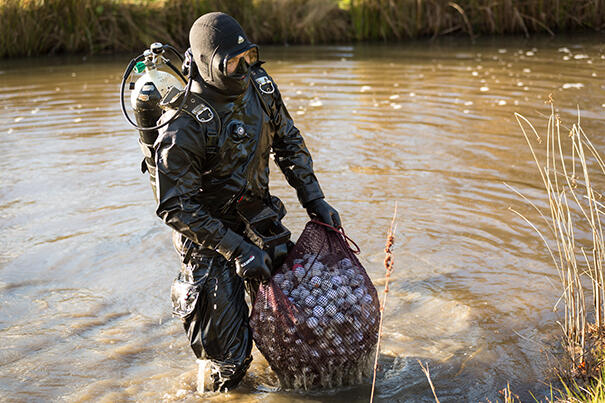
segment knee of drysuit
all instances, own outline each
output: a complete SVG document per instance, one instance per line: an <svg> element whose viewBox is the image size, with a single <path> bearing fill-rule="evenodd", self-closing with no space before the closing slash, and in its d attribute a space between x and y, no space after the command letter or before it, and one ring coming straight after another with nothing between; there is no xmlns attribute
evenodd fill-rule
<svg viewBox="0 0 605 403"><path fill-rule="evenodd" d="M234 389L241 381L245 375L252 361L252 357L248 355L245 360L236 364L230 363L213 361L214 367L211 377L212 378L215 391L225 391Z"/></svg>

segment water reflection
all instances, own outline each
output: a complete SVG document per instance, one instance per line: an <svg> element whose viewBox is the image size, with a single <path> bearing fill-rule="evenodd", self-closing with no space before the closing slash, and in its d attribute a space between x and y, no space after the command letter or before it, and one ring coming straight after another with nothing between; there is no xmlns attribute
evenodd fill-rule
<svg viewBox="0 0 605 403"><path fill-rule="evenodd" d="M428 362L440 401L492 401L507 382L523 397L546 392L542 382L549 365L542 344L555 344L559 331L552 308L559 295L556 276L541 243L530 228L506 208L522 204L502 182L510 183L535 200L540 196L539 179L512 113L522 112L544 130L549 106L543 103L552 93L563 121L574 121L577 104L582 110L584 128L602 151L605 140L598 137L605 101L602 97L605 53L599 37L526 42L509 39L468 45L459 42L419 43L407 46L368 45L328 47L264 48L263 56L314 156L317 173L329 200L341 211L347 230L363 248L361 258L380 290L384 283L382 264L384 239L395 200L399 205L395 274L387 308L383 355L377 391L379 401L434 401L417 359ZM1 175L0 336L0 386L5 395L24 400L65 399L71 401L161 400L200 401L195 392L196 365L183 337L180 322L170 316L169 287L177 268L168 230L155 218L150 187L138 170L140 158L136 135L122 120L116 100L121 72L128 58L4 60L0 65L0 131L6 150L0 162ZM246 384L230 394L206 396L211 401L368 401L369 385L302 394L272 390L276 380L257 351ZM274 165L271 189L288 204L286 224L298 235L307 217Z"/></svg>

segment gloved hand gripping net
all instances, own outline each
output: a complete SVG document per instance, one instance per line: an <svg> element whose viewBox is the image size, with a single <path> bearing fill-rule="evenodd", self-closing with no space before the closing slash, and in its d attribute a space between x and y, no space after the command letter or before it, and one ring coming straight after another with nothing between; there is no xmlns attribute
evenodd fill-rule
<svg viewBox="0 0 605 403"><path fill-rule="evenodd" d="M366 272L347 243L342 233L319 223L312 221L307 224L296 245L268 284L261 285L253 307L250 323L256 345L279 377L282 387L310 389L316 387L332 387L360 382L363 376L369 375L375 346L378 338L379 312L379 302L376 290Z"/></svg>

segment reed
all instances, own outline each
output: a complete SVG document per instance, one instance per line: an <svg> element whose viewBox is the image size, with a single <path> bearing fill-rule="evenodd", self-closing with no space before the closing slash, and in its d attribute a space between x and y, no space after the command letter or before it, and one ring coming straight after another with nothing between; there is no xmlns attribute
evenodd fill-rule
<svg viewBox="0 0 605 403"><path fill-rule="evenodd" d="M605 27L605 0L312 0L51 0L0 0L0 57L8 57L60 53L90 53L140 51L154 41L169 42L183 49L187 47L189 27L198 16L209 11L220 10L233 15L242 25L252 40L258 43L298 43L313 44L351 41L394 40L459 33L474 37L484 34L529 34L535 32L551 33L583 30L602 31Z"/></svg>
<svg viewBox="0 0 605 403"><path fill-rule="evenodd" d="M373 369L373 377L371 390L370 403L373 403L376 382L378 369L378 361L380 353L380 347L383 331L384 317L387 298L389 291L389 281L393 270L394 260L394 256L392 252L392 248L395 240L394 233L396 229L397 204L396 202L392 220L390 224L384 251L385 251L384 268L385 266L385 286L383 294L383 300L380 307L380 318L379 323L378 338Z"/></svg>
<svg viewBox="0 0 605 403"><path fill-rule="evenodd" d="M605 163L581 126L580 116L570 129L563 128L551 102L551 112L545 138L541 137L528 120L520 115L516 116L540 174L548 202L547 210L543 211L521 194L517 192L538 211L548 229L548 234L542 234L533 223L520 213L511 209L529 223L538 233L544 242L559 275L562 292L561 299L564 303L564 319L562 326L564 333L564 346L569 354L570 364L565 368L564 375L585 380L600 376L603 369L603 353L605 345L605 278L604 274L605 244L602 221L605 210L601 193L597 188L602 182L605 171ZM541 154L546 158L538 157L535 142L545 147Z"/></svg>
<svg viewBox="0 0 605 403"><path fill-rule="evenodd" d="M440 403L440 402L436 393L430 374L428 363L424 363L426 364L424 366L421 361L417 359L417 361L421 368L428 381L436 403Z"/></svg>

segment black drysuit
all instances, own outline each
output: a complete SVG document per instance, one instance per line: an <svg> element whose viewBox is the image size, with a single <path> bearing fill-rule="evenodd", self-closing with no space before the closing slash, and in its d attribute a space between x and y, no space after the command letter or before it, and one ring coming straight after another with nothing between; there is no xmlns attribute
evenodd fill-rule
<svg viewBox="0 0 605 403"><path fill-rule="evenodd" d="M174 231L174 244L181 256L182 268L172 287L173 311L182 318L192 349L198 358L209 359L220 368L220 379L215 377L215 388L225 389L236 386L249 366L252 340L248 323L248 309L244 299L244 283L236 274L232 261L234 252L244 239L243 225L235 212L235 206L242 197L261 200L284 216L285 210L278 198L269 196L269 156L273 151L275 160L291 186L295 188L301 204L324 197L312 168L312 160L299 131L294 124L275 85L268 85L275 90L270 94L262 93L252 78L245 92L224 102L212 102L199 120L189 113L182 113L161 131L155 144L157 175L156 181L158 202L157 213ZM253 77L266 77L271 80L259 66L253 66ZM220 116L220 126L215 119L204 123L200 121L216 113ZM168 110L160 120L165 121L174 115L175 110ZM194 95L192 102L201 102ZM174 109L179 104L178 100L172 104ZM209 137L214 139L210 147Z"/></svg>

